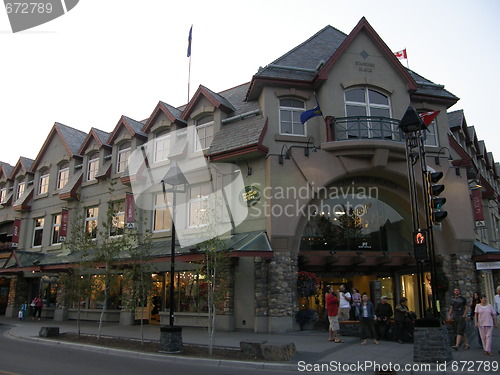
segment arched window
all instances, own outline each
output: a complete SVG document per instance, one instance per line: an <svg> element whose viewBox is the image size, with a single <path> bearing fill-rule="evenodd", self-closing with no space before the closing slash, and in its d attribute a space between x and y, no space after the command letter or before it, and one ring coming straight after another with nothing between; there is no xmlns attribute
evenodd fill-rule
<svg viewBox="0 0 500 375"><path fill-rule="evenodd" d="M280 124L280 134L291 135L306 136L306 130L305 125L301 123L300 118L301 113L305 111L305 105L304 101L298 99L290 98L284 98L280 100L279 104Z"/></svg>
<svg viewBox="0 0 500 375"><path fill-rule="evenodd" d="M347 129L347 138L382 138L389 139L394 138L394 124L387 120L391 118L391 111L389 97L381 92L365 87L359 87L345 91L345 109L346 117L351 117L356 118L346 123Z"/></svg>

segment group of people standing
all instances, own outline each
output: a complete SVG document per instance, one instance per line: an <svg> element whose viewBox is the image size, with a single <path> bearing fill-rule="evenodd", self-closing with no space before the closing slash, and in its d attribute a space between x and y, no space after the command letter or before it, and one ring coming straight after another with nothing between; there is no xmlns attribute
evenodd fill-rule
<svg viewBox="0 0 500 375"><path fill-rule="evenodd" d="M497 293L494 298L494 306L488 304L486 295L474 291L472 301L468 305L466 298L462 296L459 288L454 288L454 295L451 301L450 309L447 318L453 321L453 326L456 336L455 344L451 347L455 350L458 350L463 342L465 351L470 349L465 332L467 321L473 321L478 335L479 346L487 356L492 356L491 350L493 329L497 327L500 313L500 285L496 290Z"/></svg>
<svg viewBox="0 0 500 375"><path fill-rule="evenodd" d="M360 345L366 345L369 334L373 339L373 343L378 345L380 339L388 339L391 323L391 318L394 314L395 325L396 329L396 339L401 343L413 337L412 312L409 311L407 304L407 299L403 297L393 311L392 307L388 302L387 296L382 296L380 304L379 302L375 308L365 292L362 294L354 287L351 295L342 284L336 292L333 285L328 285L326 288L325 298L326 308L329 324L329 340L338 343L343 343L339 334L340 326L339 321L346 321L353 318L359 321L359 328L361 341Z"/></svg>

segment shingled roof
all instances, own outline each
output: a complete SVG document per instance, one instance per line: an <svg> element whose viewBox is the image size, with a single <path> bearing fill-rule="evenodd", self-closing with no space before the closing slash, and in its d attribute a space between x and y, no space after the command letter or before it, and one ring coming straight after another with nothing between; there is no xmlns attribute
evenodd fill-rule
<svg viewBox="0 0 500 375"><path fill-rule="evenodd" d="M447 115L450 129L451 128L461 128L464 120L464 114L463 110L455 110L457 111L448 112Z"/></svg>
<svg viewBox="0 0 500 375"><path fill-rule="evenodd" d="M56 122L55 127L63 139L72 154L71 156L78 155L79 149L86 137L87 133L73 128L60 123Z"/></svg>

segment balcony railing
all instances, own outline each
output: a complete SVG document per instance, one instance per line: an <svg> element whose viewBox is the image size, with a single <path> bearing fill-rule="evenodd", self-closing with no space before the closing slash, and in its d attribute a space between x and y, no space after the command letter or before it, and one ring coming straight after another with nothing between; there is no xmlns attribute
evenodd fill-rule
<svg viewBox="0 0 500 375"><path fill-rule="evenodd" d="M385 117L357 116L351 117L342 117L334 118L334 122L330 123L329 136L329 141L336 141L362 139L372 139L402 142L402 135L400 129L398 128L399 120Z"/></svg>

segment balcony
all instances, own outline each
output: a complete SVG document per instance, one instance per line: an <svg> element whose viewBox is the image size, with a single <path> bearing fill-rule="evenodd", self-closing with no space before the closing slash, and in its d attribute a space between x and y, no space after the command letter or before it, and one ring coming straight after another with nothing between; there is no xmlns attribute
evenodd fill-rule
<svg viewBox="0 0 500 375"><path fill-rule="evenodd" d="M403 142L402 134L399 128L398 129L399 120L385 117L354 116L352 117L341 117L333 118L327 125L327 141L330 142L334 141L351 140L359 139L360 140L384 140L398 142Z"/></svg>

